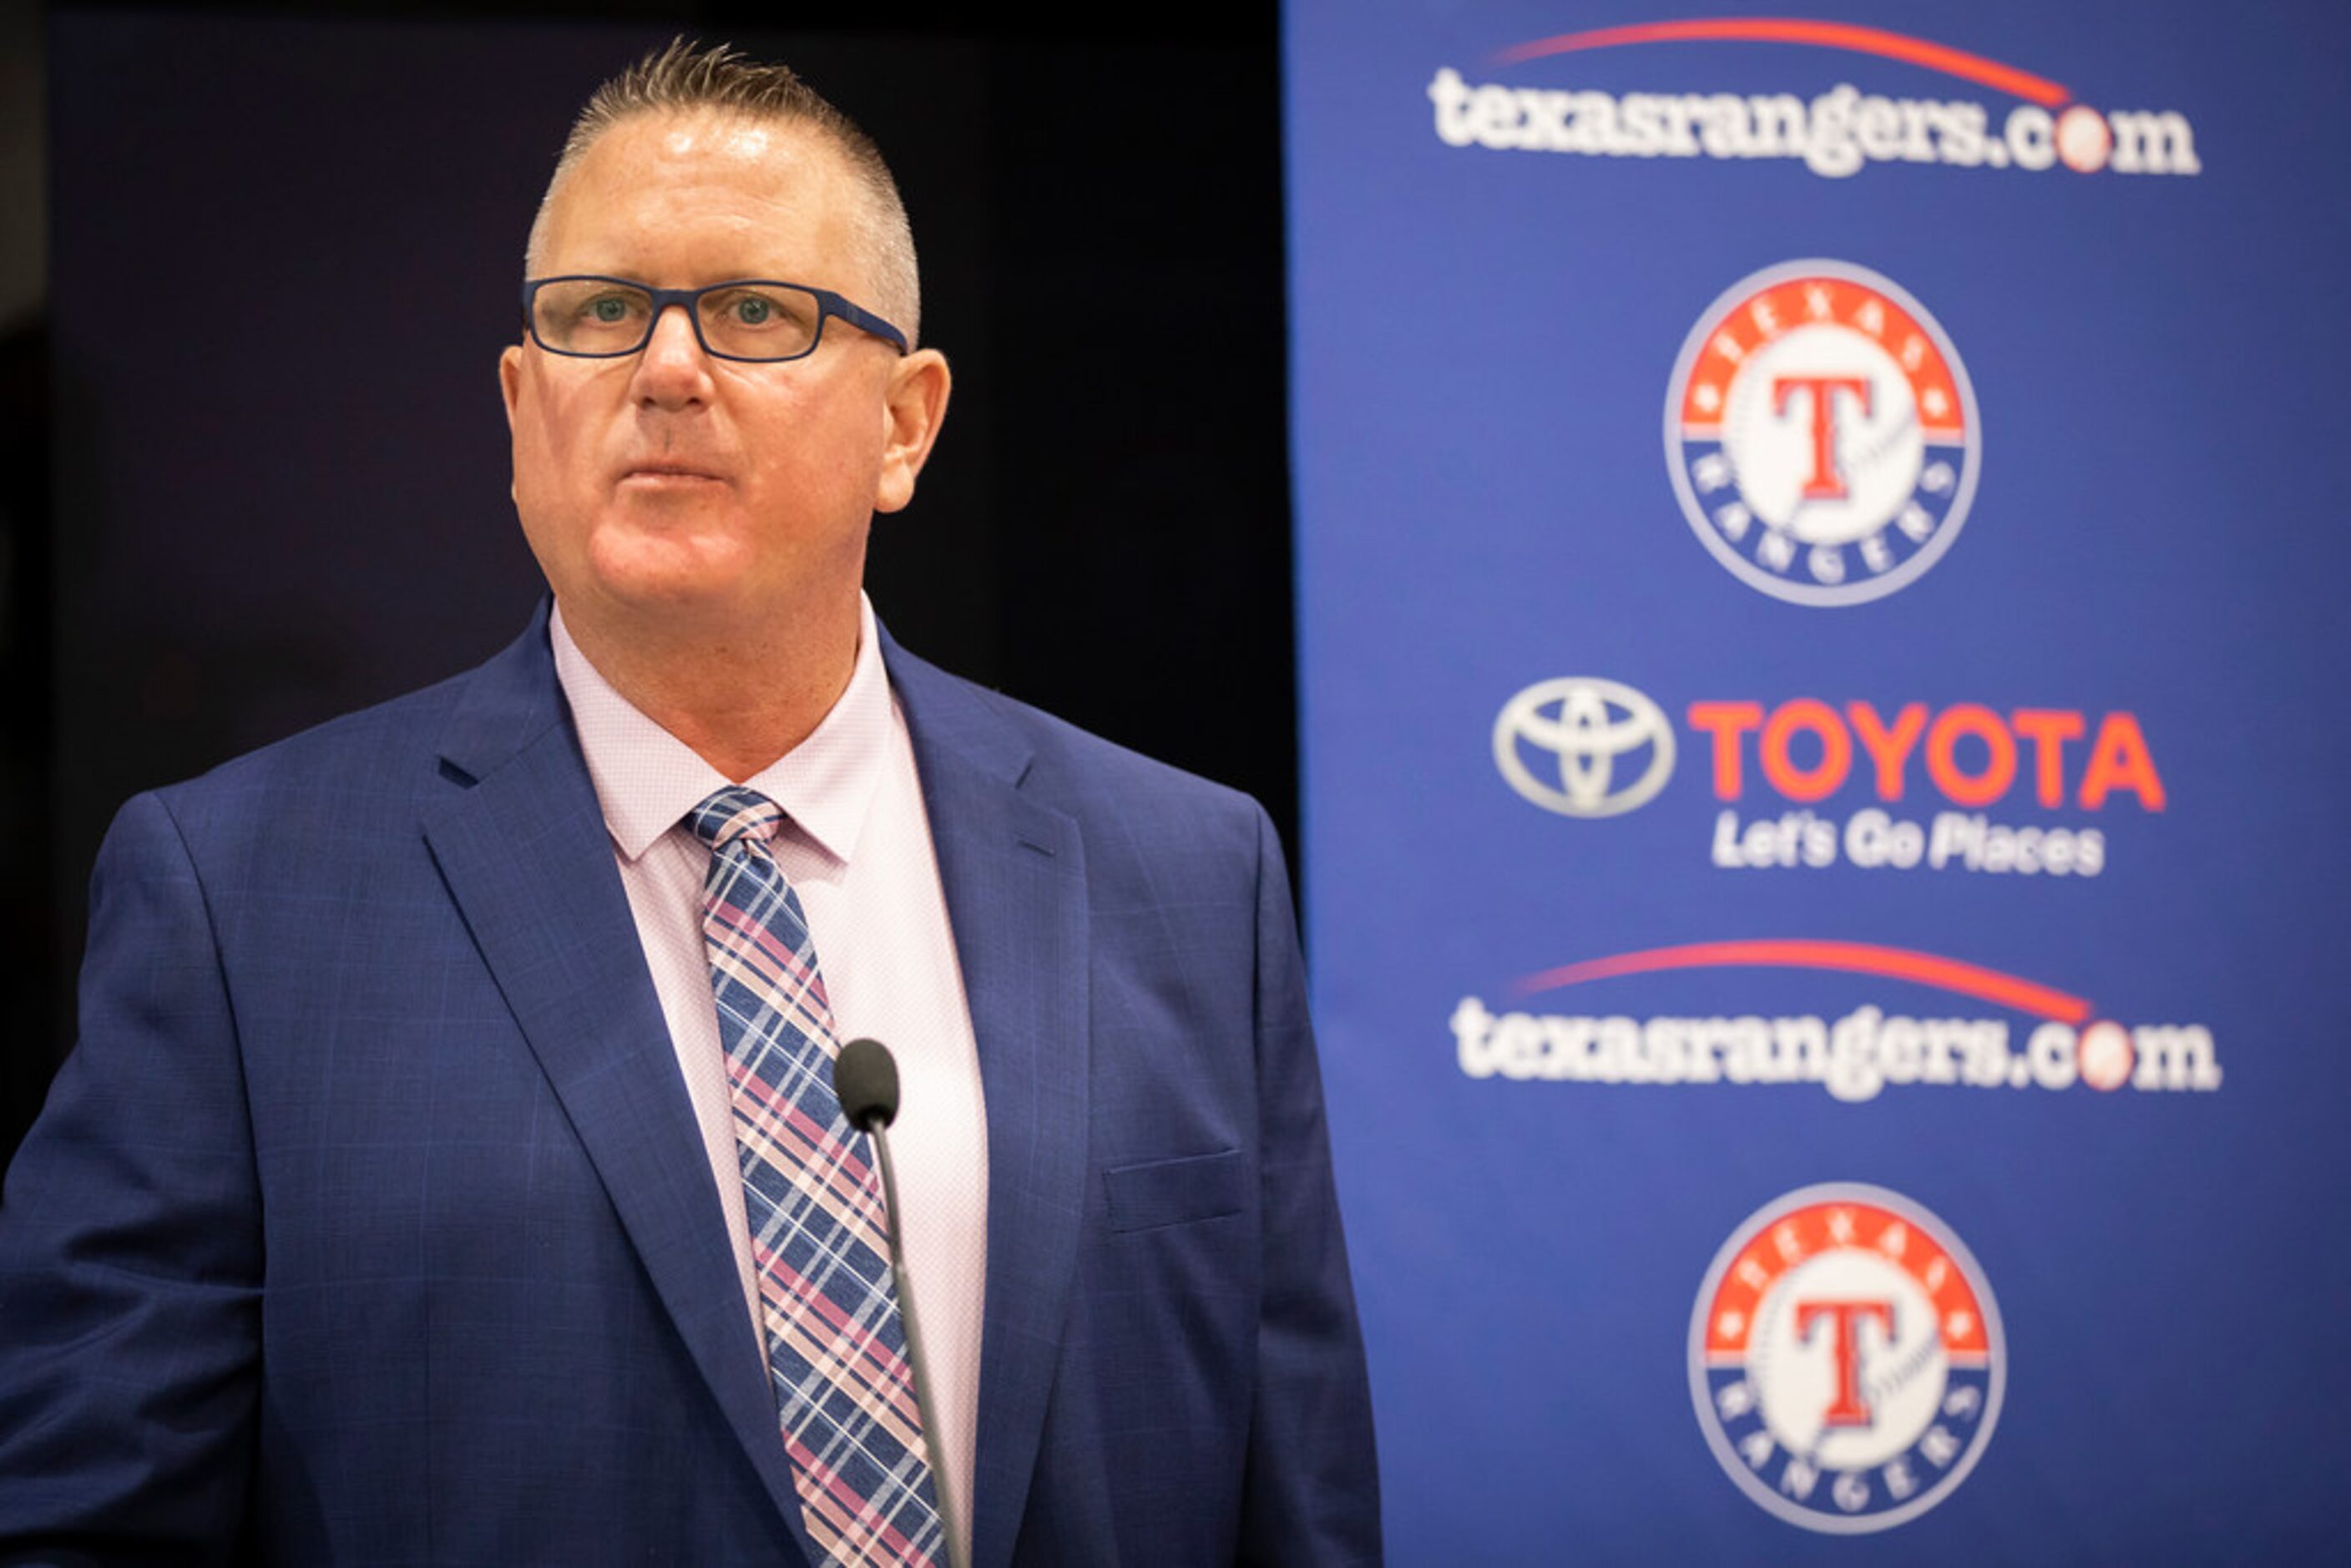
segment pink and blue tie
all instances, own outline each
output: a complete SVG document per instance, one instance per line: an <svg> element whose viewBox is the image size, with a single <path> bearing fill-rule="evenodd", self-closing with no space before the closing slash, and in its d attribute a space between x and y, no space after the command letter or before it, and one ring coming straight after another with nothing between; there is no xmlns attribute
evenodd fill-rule
<svg viewBox="0 0 2351 1568"><path fill-rule="evenodd" d="M687 825L713 850L703 897L704 928L721 1038L726 1050L746 1207L771 1381L810 1538L837 1564L934 1564L946 1560L944 1532L889 1260L887 1222L879 1176L833 1096L831 1068L840 1046L802 905L768 850L784 813L763 795L737 786L716 792L687 815Z"/></svg>

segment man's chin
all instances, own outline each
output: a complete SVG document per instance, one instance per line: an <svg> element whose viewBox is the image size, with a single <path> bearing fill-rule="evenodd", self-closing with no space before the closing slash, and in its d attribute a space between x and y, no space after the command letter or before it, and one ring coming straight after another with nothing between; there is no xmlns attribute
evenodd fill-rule
<svg viewBox="0 0 2351 1568"><path fill-rule="evenodd" d="M749 561L739 541L718 530L687 528L636 527L601 530L591 545L585 566L596 591L617 608L638 609L649 613L718 609L743 591Z"/></svg>
<svg viewBox="0 0 2351 1568"><path fill-rule="evenodd" d="M737 582L678 573L602 579L597 585L597 596L615 618L650 627L665 622L719 624L752 612Z"/></svg>

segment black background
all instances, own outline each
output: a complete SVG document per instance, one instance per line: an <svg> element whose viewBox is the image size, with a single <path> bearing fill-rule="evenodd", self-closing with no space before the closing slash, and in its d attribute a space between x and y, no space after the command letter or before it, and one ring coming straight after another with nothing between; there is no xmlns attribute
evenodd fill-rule
<svg viewBox="0 0 2351 1568"><path fill-rule="evenodd" d="M15 1147L72 1034L71 990L96 841L123 800L340 713L460 671L512 640L541 589L512 515L495 359L513 335L523 235L569 120L598 80L678 31L789 63L875 135L902 183L924 263L925 335L957 372L953 411L911 510L877 520L868 587L894 635L913 650L1112 737L1257 794L1294 842L1295 802L1277 21L1272 6L1214 5L1058 21L841 6L256 7L216 13L80 5L47 14L49 301L0 341L0 884L5 887L0 1156Z"/></svg>

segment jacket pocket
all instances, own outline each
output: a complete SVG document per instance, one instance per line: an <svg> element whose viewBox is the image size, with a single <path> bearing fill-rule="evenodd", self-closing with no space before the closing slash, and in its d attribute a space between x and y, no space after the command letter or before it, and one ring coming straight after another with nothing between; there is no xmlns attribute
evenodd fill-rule
<svg viewBox="0 0 2351 1568"><path fill-rule="evenodd" d="M1249 1197L1248 1165L1242 1150L1232 1151L1141 1163L1105 1171L1110 1228L1114 1232L1135 1231L1211 1218L1242 1212Z"/></svg>

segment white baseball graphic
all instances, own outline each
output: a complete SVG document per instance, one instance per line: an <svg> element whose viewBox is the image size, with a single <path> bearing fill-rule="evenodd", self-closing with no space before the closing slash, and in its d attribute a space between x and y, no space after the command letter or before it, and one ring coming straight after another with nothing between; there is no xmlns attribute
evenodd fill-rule
<svg viewBox="0 0 2351 1568"><path fill-rule="evenodd" d="M1849 543L1881 530L1912 496L1925 463L1925 445L1910 382L1884 347L1858 333L1834 325L1800 327L1752 353L1729 384L1721 437L1745 501L1764 524L1785 529L1805 545ZM1832 460L1821 473L1815 427L1825 428Z"/></svg>

